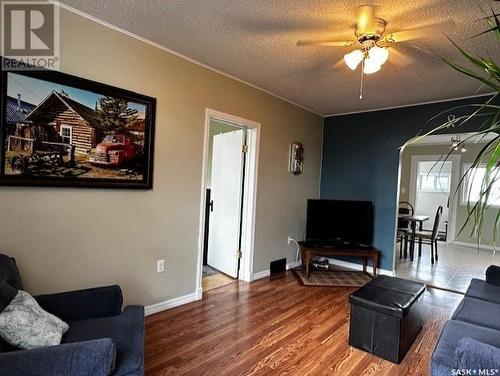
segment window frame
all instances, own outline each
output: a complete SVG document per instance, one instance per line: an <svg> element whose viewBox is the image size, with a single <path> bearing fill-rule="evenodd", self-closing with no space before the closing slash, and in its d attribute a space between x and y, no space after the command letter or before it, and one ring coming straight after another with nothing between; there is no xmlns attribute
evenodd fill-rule
<svg viewBox="0 0 500 376"><path fill-rule="evenodd" d="M63 139L68 137L63 135L63 130L66 129L70 130L69 131L69 142L68 145L72 145L73 143L73 133L72 128L74 128L70 125L62 124L60 127L60 135L62 143L66 144Z"/></svg>
<svg viewBox="0 0 500 376"><path fill-rule="evenodd" d="M451 190L451 172L447 174L440 172L433 172L427 173L419 174L418 178L419 180L417 187L417 191L428 193L440 193L449 194ZM422 177L426 176L433 177L434 180L432 189L426 189L422 188L423 186L423 181ZM439 180L444 177L448 180L446 188L441 186Z"/></svg>
<svg viewBox="0 0 500 376"><path fill-rule="evenodd" d="M460 191L461 189L460 196L460 206L474 205L477 201L468 201L468 189L470 177L466 176L463 180L461 184ZM473 163L462 163L462 178L467 174L467 175L473 171L468 172L471 167L472 167ZM500 208L500 202L498 203L486 204L490 207L496 208ZM473 168L486 168L486 164L483 163ZM500 179L495 182L500 185Z"/></svg>

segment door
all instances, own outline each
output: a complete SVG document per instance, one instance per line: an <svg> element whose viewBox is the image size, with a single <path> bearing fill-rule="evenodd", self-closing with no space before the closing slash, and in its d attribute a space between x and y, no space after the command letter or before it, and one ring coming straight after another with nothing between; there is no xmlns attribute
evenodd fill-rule
<svg viewBox="0 0 500 376"><path fill-rule="evenodd" d="M211 181L211 199L212 205L210 214L208 248L208 264L222 272L234 278L238 277L239 252L241 213L244 161L243 147L245 139L245 130L236 130L236 131L215 135L213 139L213 147Z"/></svg>
<svg viewBox="0 0 500 376"><path fill-rule="evenodd" d="M443 206L443 212L438 230L443 232L447 230L447 242L452 241L455 235L453 210L454 212L455 203L449 203L450 195L452 198L457 185L459 162L458 156L452 155L447 161L443 162L439 156L416 156L412 157L410 200L414 205L416 215L428 215L430 219L424 223L424 229L428 230L432 230L435 215L436 211L439 206ZM446 221L448 221L448 226L446 226Z"/></svg>

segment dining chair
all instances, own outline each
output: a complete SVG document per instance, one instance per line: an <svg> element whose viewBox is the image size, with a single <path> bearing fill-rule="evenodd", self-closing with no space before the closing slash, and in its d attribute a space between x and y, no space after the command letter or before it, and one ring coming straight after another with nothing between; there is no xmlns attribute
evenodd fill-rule
<svg viewBox="0 0 500 376"><path fill-rule="evenodd" d="M415 239L411 239L413 240L418 239L419 245L418 255L421 256L422 252L422 244L430 244L431 248L431 264L434 264L434 260L438 261L438 255L437 244L439 232L439 227L442 214L443 210L443 206L439 206L436 212L434 221L432 231L424 230L420 231L416 231L415 235Z"/></svg>
<svg viewBox="0 0 500 376"><path fill-rule="evenodd" d="M403 246L404 248L404 254L406 259L408 251L408 237L410 229L410 221L403 219L398 219L397 237L396 242L400 242L400 259L403 255ZM412 204L406 201L401 201L398 205L398 214L414 215L414 208Z"/></svg>

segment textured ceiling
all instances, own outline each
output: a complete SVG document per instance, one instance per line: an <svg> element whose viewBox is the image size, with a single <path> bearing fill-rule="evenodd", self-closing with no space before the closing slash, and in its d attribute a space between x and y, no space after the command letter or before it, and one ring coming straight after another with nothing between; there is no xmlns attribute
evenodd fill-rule
<svg viewBox="0 0 500 376"><path fill-rule="evenodd" d="M353 35L354 7L368 3L378 5L378 15L388 21L387 32L428 25L452 19L457 25L447 33L451 38L471 51L499 60L500 50L493 36L489 35L467 39L485 29L484 23L477 20L484 16L479 7L488 10L491 5L500 10L500 4L487 0L388 0L376 2L345 0L240 0L61 0L66 4L97 18L145 38L294 102L323 115L376 109L474 95L480 86L475 80L467 78L446 66L435 56L410 47L399 45L379 72L365 78L364 99L359 99L360 71L350 71L342 64L337 63L349 49L326 47L296 47L297 39L352 39ZM443 34L438 34L432 38L413 42L417 47L461 62L460 57ZM410 64L400 53L414 59ZM478 92L490 91L484 88Z"/></svg>

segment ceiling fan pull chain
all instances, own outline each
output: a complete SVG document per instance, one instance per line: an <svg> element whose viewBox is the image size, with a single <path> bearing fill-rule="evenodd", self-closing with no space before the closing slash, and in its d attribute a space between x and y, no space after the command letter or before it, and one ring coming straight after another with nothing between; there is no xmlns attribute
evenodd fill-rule
<svg viewBox="0 0 500 376"><path fill-rule="evenodd" d="M364 69L364 58L361 63L362 64L361 69L360 89L360 94L359 99L363 99L363 87Z"/></svg>

